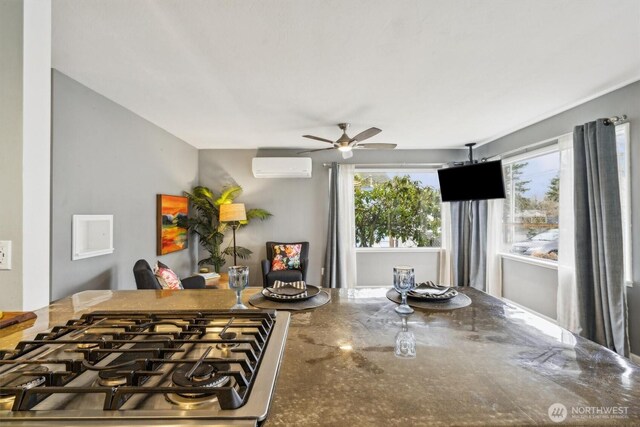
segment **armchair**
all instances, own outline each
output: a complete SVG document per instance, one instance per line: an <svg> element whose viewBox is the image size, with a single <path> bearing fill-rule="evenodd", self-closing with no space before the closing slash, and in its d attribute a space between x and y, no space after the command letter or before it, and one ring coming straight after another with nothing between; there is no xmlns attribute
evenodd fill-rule
<svg viewBox="0 0 640 427"><path fill-rule="evenodd" d="M140 259L134 264L133 271L136 283L137 289L155 289L160 290L162 288L151 268L147 261L143 259ZM205 279L201 276L198 275L181 279L182 284L185 289L205 289Z"/></svg>
<svg viewBox="0 0 640 427"><path fill-rule="evenodd" d="M296 242L288 243L268 241L266 244L266 249L267 259L261 261L263 277L263 286L266 287L272 286L277 279L284 282L306 281L308 264L309 242ZM290 245L292 244L301 244L300 261L300 268L291 270L282 270L272 271L271 268L274 255L273 246L276 245Z"/></svg>

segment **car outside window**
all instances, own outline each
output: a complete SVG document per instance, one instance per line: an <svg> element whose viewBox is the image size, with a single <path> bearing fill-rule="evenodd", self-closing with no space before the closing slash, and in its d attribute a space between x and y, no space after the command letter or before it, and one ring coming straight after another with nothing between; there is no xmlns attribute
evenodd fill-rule
<svg viewBox="0 0 640 427"><path fill-rule="evenodd" d="M559 223L559 177L560 159L558 150L550 151L547 148L546 152L513 162L503 162L505 177L506 197L503 212L503 247L505 251L520 255L557 261L558 251Z"/></svg>

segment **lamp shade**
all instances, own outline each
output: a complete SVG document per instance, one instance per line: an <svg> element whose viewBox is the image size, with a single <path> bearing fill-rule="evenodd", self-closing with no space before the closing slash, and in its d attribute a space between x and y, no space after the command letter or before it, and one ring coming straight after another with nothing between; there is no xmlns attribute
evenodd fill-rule
<svg viewBox="0 0 640 427"><path fill-rule="evenodd" d="M224 204L220 205L219 216L219 222L225 222L244 221L247 219L246 216L245 205L242 203L236 203L234 204Z"/></svg>

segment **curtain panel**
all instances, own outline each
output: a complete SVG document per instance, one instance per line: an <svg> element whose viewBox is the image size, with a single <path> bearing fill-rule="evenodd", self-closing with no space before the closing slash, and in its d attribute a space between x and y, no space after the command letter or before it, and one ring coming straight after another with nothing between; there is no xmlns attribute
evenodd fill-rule
<svg viewBox="0 0 640 427"><path fill-rule="evenodd" d="M499 253L502 247L503 208L504 203L504 199L493 199L487 201L487 232L486 255L486 292L491 295L497 297L502 297L502 261Z"/></svg>
<svg viewBox="0 0 640 427"><path fill-rule="evenodd" d="M485 276L486 272L487 237L487 200L477 200L473 201L451 202L452 249L451 257L453 274L452 284L456 286L471 286L480 290L486 290Z"/></svg>
<svg viewBox="0 0 640 427"><path fill-rule="evenodd" d="M451 214L451 207L449 202L443 202L441 208L441 248L439 256L439 283L449 286L453 286L452 277L453 279L452 252L453 242L452 237Z"/></svg>
<svg viewBox="0 0 640 427"><path fill-rule="evenodd" d="M355 169L353 165L340 165L335 162L331 164L330 177L329 208L327 244L326 249L323 282L323 287L336 288L346 287L350 288L355 287L356 283L355 223L353 182Z"/></svg>
<svg viewBox="0 0 640 427"><path fill-rule="evenodd" d="M627 331L627 316L626 293L623 275L623 253L621 213L615 131L613 124L606 125L604 118L574 128L573 150L574 154L574 194L576 291L582 335L611 349L624 356L628 356L629 346Z"/></svg>
<svg viewBox="0 0 640 427"><path fill-rule="evenodd" d="M561 136L558 140L558 145L560 157L559 220L558 265L557 317L557 324L577 334L582 334L577 296L575 272L575 232L574 199L574 170L573 133Z"/></svg>
<svg viewBox="0 0 640 427"><path fill-rule="evenodd" d="M338 166L335 162L331 164L330 173L328 226L323 281L323 287L333 288L338 287L339 279L341 274L339 262L340 255L339 253L340 249L338 243L338 223L339 219L338 186Z"/></svg>

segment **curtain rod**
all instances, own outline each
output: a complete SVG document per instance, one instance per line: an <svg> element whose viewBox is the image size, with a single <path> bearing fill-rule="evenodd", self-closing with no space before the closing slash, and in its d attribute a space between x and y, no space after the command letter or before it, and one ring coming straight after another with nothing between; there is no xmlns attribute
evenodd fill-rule
<svg viewBox="0 0 640 427"><path fill-rule="evenodd" d="M605 125L613 124L614 125L618 125L623 123L627 121L627 115L622 114L624 115L610 117L605 119Z"/></svg>
<svg viewBox="0 0 640 427"><path fill-rule="evenodd" d="M387 168L391 167L404 168L419 167L417 168L430 167L434 167L439 168L445 165L442 163L389 163L385 164L375 163L366 164L354 163L338 163L338 165L342 165L349 164L353 165L357 167L367 168ZM323 167L331 167L333 163L323 163Z"/></svg>
<svg viewBox="0 0 640 427"><path fill-rule="evenodd" d="M540 149L553 144L557 142L561 137L568 134L564 134L559 136L551 138L531 144L527 146L511 150L504 153L492 155L492 156L485 157L481 160L487 160L495 157L499 157L504 159ZM605 125L619 125L626 122L628 118L627 115L623 115L619 116L613 116L605 119Z"/></svg>

